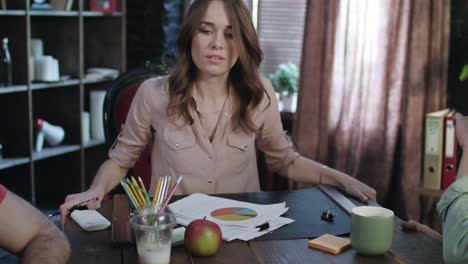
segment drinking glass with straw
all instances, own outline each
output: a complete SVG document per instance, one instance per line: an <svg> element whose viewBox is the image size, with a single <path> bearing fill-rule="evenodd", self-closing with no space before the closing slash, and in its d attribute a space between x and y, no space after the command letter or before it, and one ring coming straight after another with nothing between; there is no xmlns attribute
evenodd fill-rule
<svg viewBox="0 0 468 264"><path fill-rule="evenodd" d="M130 225L134 232L136 245L139 258L139 263L143 264L156 263L160 263L169 264L170 260L171 250L172 230L176 223L175 215L167 208L163 211L159 211L155 214L138 214L133 216L130 220Z"/></svg>
<svg viewBox="0 0 468 264"><path fill-rule="evenodd" d="M172 229L176 222L174 216L170 210L166 210L168 204L175 192L183 177L179 176L175 184L170 188L171 176L164 176L159 179L155 191L152 202L150 202L149 196L142 180L138 177L139 184L133 177L120 182L123 187L133 206L135 207L139 214L135 215L131 218L130 223L134 230L140 264L150 260L159 259L165 263L169 263L170 257Z"/></svg>

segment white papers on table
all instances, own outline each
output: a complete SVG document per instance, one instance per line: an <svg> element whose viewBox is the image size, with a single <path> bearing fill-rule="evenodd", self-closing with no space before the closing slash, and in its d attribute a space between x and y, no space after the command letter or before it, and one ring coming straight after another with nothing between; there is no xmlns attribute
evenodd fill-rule
<svg viewBox="0 0 468 264"><path fill-rule="evenodd" d="M295 221L289 218L279 217L288 210L285 203L272 204L264 205L244 202L223 198L215 197L200 193L196 193L175 202L169 205L170 208L176 216L178 224L186 226L193 220L205 218L216 223L220 226L224 240L229 241L236 239L240 239L246 241L272 231L286 224ZM234 208L245 209L251 212L255 212L255 216L250 215L243 220L223 220L218 217L212 217L211 212L224 208ZM269 224L269 229L260 231L257 226L267 223Z"/></svg>
<svg viewBox="0 0 468 264"><path fill-rule="evenodd" d="M257 227L256 232L247 233L237 238L244 241L248 241L259 236L266 234L284 225L294 222L292 219L283 217L278 217L269 221L269 227L267 230L259 231Z"/></svg>

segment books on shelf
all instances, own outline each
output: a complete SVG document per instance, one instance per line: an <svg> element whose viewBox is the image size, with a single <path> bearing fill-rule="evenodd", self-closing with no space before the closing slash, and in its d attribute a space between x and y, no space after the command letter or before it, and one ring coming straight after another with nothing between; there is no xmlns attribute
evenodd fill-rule
<svg viewBox="0 0 468 264"><path fill-rule="evenodd" d="M51 6L53 10L58 11L70 11L72 8L74 0L51 0L50 3Z"/></svg>
<svg viewBox="0 0 468 264"><path fill-rule="evenodd" d="M456 180L457 158L457 153L458 143L456 135L454 119L453 118L456 112L455 110L451 110L445 117L444 124L444 133L445 131L444 140L443 170L442 175L442 189L446 190L445 189Z"/></svg>
<svg viewBox="0 0 468 264"><path fill-rule="evenodd" d="M458 144L455 133L455 126L453 118L456 110L444 109L443 110L427 113L425 119L425 138L424 149L423 182L423 187L427 189L438 190L447 188L450 184L454 182L456 177L457 157L456 153Z"/></svg>
<svg viewBox="0 0 468 264"><path fill-rule="evenodd" d="M67 0L67 4L65 8L65 11L70 11L72 8L74 0Z"/></svg>
<svg viewBox="0 0 468 264"><path fill-rule="evenodd" d="M59 11L64 11L67 3L67 0L51 0L50 3L52 10Z"/></svg>

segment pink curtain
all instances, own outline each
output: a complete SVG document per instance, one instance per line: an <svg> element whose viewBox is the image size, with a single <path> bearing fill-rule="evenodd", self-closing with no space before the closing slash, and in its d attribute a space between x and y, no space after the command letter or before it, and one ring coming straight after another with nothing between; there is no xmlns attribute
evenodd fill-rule
<svg viewBox="0 0 468 264"><path fill-rule="evenodd" d="M295 138L299 151L307 157L320 161L349 174L374 187L378 192L378 202L395 210L400 217L422 220L418 192L421 177L424 113L446 107L446 92L449 28L450 0L309 0L307 13ZM429 208L423 208L423 216L433 205L432 201L425 200Z"/></svg>

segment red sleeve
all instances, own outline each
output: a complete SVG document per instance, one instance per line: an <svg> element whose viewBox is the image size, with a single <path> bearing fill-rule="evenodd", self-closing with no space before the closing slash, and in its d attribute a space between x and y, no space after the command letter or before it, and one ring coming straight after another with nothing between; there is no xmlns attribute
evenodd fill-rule
<svg viewBox="0 0 468 264"><path fill-rule="evenodd" d="M0 184L0 204L2 203L5 196L6 196L7 190L4 186Z"/></svg>

